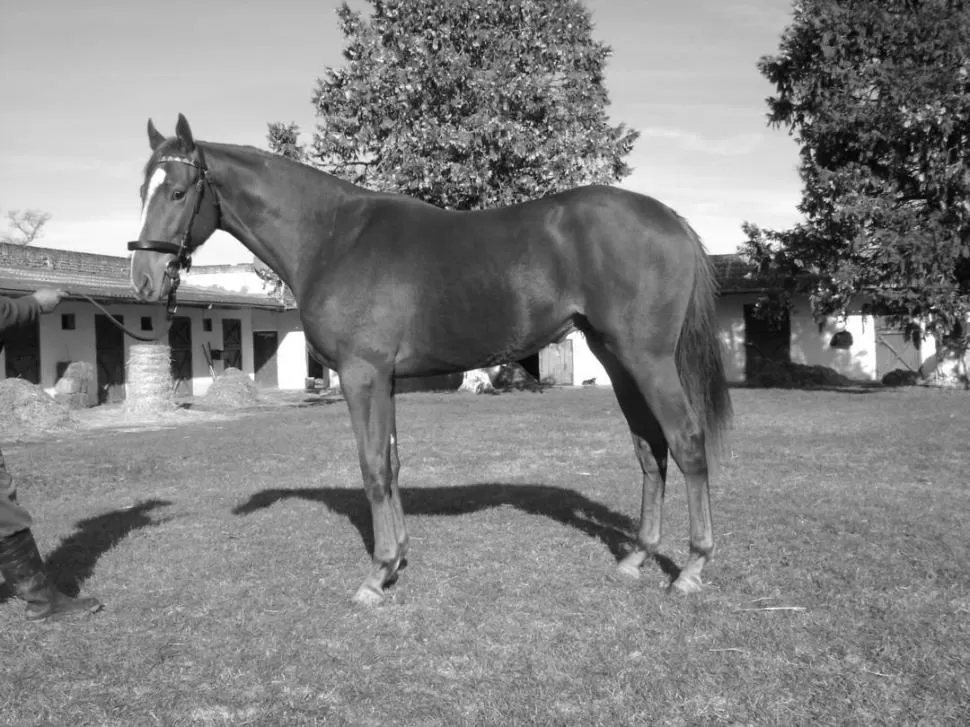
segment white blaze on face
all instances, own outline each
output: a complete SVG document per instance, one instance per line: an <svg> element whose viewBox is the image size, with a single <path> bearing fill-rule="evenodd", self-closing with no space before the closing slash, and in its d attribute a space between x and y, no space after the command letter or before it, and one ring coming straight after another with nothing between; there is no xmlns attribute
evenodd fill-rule
<svg viewBox="0 0 970 727"><path fill-rule="evenodd" d="M139 239L144 232L147 219L147 213L151 202L154 196L165 180L166 176L166 170L161 167L157 167L149 180L141 213Z"/></svg>
<svg viewBox="0 0 970 727"><path fill-rule="evenodd" d="M166 176L166 171L161 167L157 167L153 173L149 181L146 191L141 212L138 240L140 239L145 230L147 219L147 214L151 201L165 180ZM135 256L132 255L130 263L130 278L133 284L135 284L134 275L134 262Z"/></svg>

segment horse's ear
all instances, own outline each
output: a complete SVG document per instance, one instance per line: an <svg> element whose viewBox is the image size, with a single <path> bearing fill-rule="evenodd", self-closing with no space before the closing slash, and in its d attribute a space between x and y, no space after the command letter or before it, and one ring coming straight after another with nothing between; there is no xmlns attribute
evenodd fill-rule
<svg viewBox="0 0 970 727"><path fill-rule="evenodd" d="M185 153L191 153L195 148L195 144L189 124L184 115L180 113L178 119L176 126L176 135L179 141L180 149Z"/></svg>
<svg viewBox="0 0 970 727"><path fill-rule="evenodd" d="M149 119L147 127L150 146L153 151L157 149L165 140L165 138L157 129L151 119Z"/></svg>

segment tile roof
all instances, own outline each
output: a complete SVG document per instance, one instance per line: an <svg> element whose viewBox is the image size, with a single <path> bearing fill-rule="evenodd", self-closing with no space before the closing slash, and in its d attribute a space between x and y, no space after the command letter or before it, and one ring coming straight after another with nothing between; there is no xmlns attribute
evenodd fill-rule
<svg viewBox="0 0 970 727"><path fill-rule="evenodd" d="M83 293L97 299L131 303L135 302L129 287L129 258L0 243L0 293L28 293L39 287L60 287L74 293ZM282 301L262 293L236 292L185 282L179 288L178 297L181 304L260 308L274 310L294 308L295 302L290 294ZM737 254L710 255L722 294L754 293L765 290L765 284L752 274L752 268ZM225 265L203 266L194 269L200 273L239 272L251 265Z"/></svg>
<svg viewBox="0 0 970 727"><path fill-rule="evenodd" d="M764 281L758 279L754 272L754 268L749 264L738 254L721 254L710 256L714 267L721 294L744 293L751 293L762 292L766 290L766 285Z"/></svg>
<svg viewBox="0 0 970 727"><path fill-rule="evenodd" d="M15 294L28 293L40 287L58 287L69 291L68 299L84 294L101 301L136 303L129 285L129 262L128 258L0 243L0 294ZM196 305L222 307L246 307L276 310L291 308L280 300L261 293L240 293L185 282L178 288L179 305Z"/></svg>

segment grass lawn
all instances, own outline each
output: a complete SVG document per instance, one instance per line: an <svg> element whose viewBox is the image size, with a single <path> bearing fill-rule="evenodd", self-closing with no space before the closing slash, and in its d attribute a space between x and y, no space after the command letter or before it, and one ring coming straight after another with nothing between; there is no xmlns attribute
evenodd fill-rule
<svg viewBox="0 0 970 727"><path fill-rule="evenodd" d="M225 420L191 421L159 430L100 429L3 446L23 503L35 514L37 539L56 573L107 604L98 616L66 623L27 624L16 600L0 604L0 723L14 725L435 725L964 724L970 707L970 395L921 389L853 392L736 390L731 449L714 481L716 548L704 593L687 599L665 595L668 577L652 562L638 584L615 578L615 560L628 547L639 509L639 473L625 426L610 390L590 388L485 396L410 394L398 398L402 484L411 537L410 563L380 608L363 610L350 602L369 565L370 523L345 404L313 400ZM672 467L663 552L682 565L686 557L687 523L682 477Z"/></svg>

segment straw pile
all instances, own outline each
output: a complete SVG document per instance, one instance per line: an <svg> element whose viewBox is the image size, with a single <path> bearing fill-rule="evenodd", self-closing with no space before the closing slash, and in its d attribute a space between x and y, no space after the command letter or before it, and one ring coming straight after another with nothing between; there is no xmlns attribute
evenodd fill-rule
<svg viewBox="0 0 970 727"><path fill-rule="evenodd" d="M767 388L805 388L828 387L844 387L853 384L850 379L831 368L819 365L807 365L790 362L780 362L766 361L761 371L756 375L748 378L746 382L748 386Z"/></svg>
<svg viewBox="0 0 970 727"><path fill-rule="evenodd" d="M907 369L895 369L888 372L882 377L881 382L885 386L890 387L913 386L920 383L920 373Z"/></svg>
<svg viewBox="0 0 970 727"><path fill-rule="evenodd" d="M215 379L202 398L201 404L205 409L216 410L228 410L245 408L255 405L259 402L258 388L249 376L237 368L229 367Z"/></svg>
<svg viewBox="0 0 970 727"><path fill-rule="evenodd" d="M96 406L98 402L97 376L94 366L90 363L82 361L76 361L69 364L55 385L54 399L72 409L81 409Z"/></svg>
<svg viewBox="0 0 970 727"><path fill-rule="evenodd" d="M140 415L171 412L175 410L174 389L171 371L171 355L169 345L157 344L134 344L130 348L130 357L127 363L127 390L124 408L126 413Z"/></svg>
<svg viewBox="0 0 970 727"><path fill-rule="evenodd" d="M39 386L18 378L0 380L0 439L13 439L42 433L73 429L77 424L67 407L57 402Z"/></svg>
<svg viewBox="0 0 970 727"><path fill-rule="evenodd" d="M487 394L492 394L496 393L490 377L487 370L483 369L475 369L477 370L466 371L458 391L462 393Z"/></svg>

